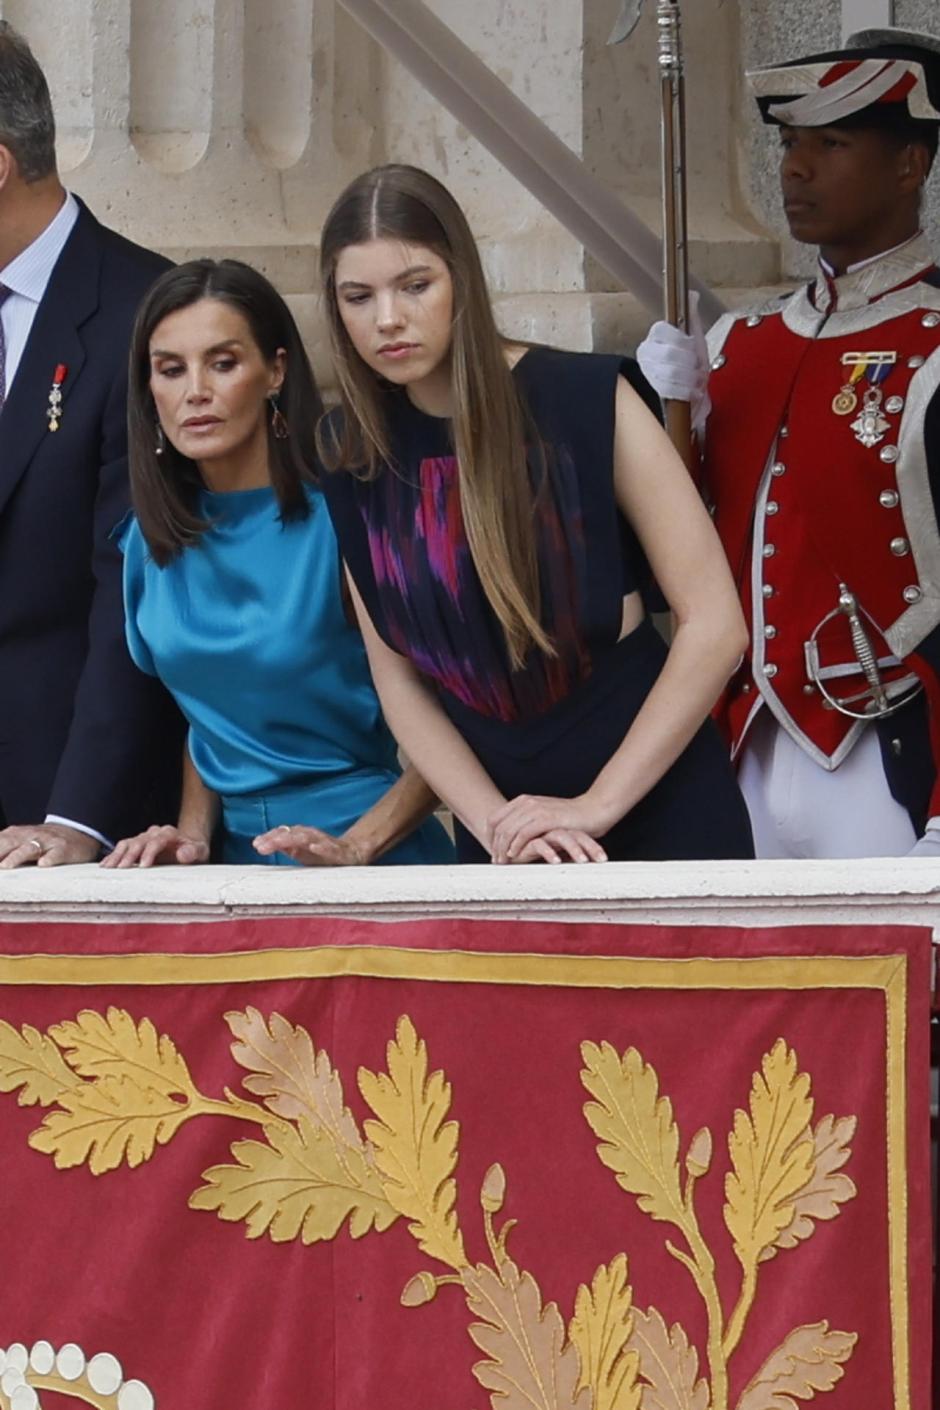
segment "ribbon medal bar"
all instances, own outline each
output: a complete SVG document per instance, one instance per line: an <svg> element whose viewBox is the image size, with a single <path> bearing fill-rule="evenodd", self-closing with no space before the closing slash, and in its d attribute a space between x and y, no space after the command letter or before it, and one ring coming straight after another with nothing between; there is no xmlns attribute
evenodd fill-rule
<svg viewBox="0 0 940 1410"><path fill-rule="evenodd" d="M858 409L858 385L864 377L869 384L863 395L862 410L850 425L855 437L865 448L871 448L878 444L890 429L890 423L883 414L881 386L890 374L897 360L897 353L893 351L874 351L870 352L848 352L842 355L842 366L851 368L851 374L833 400L832 409L835 414L843 416L851 415Z"/></svg>

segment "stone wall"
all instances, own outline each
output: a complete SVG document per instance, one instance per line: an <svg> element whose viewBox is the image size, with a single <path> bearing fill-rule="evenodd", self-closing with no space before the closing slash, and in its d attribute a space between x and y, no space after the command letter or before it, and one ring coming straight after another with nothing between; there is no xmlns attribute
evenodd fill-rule
<svg viewBox="0 0 940 1410"><path fill-rule="evenodd" d="M475 231L486 243L491 284L496 292L576 291L583 288L583 250L538 204L520 184L391 56L381 55L380 159L407 161L428 169L457 194ZM584 129L582 93L583 14L581 4L533 5L526 0L431 0L429 7L574 153L582 154Z"/></svg>
<svg viewBox="0 0 940 1410"><path fill-rule="evenodd" d="M57 114L59 159L64 180L103 220L131 238L180 259L206 254L239 256L263 269L289 298L322 376L327 366L315 291L316 235L331 197L373 157L369 101L375 86L371 46L330 0L106 0L68 0L0 0L0 15L25 33L47 73Z"/></svg>
<svg viewBox="0 0 940 1410"><path fill-rule="evenodd" d="M649 317L452 117L364 34L336 0L72 0L0 0L0 14L25 32L48 73L58 115L60 159L65 180L107 221L133 238L181 258L200 253L235 253L263 268L290 298L323 376L327 366L314 291L317 236L331 199L356 172L386 159L424 164L452 187L475 225L507 332L582 346L628 346ZM776 139L756 119L740 78L744 67L838 43L841 7L808 0L689 0L684 9L689 121L690 253L694 271L733 300L745 291L779 282L783 223L776 191ZM650 227L660 225L659 107L654 0L628 44L612 49L605 42L622 0L427 0L431 7ZM934 22L935 0L897 0L897 22L924 27ZM806 255L783 238L784 273L805 269Z"/></svg>
<svg viewBox="0 0 940 1410"><path fill-rule="evenodd" d="M894 0L894 21L899 26L932 34L940 40L940 7L935 0ZM940 161L938 161L928 192L925 210L925 225L931 237L935 251L940 251Z"/></svg>
<svg viewBox="0 0 940 1410"><path fill-rule="evenodd" d="M289 297L323 372L322 336L313 291L317 234L331 199L356 171L388 158L420 162L451 185L471 216L508 331L580 345L623 345L647 319L512 177L394 61L376 47L335 0L110 0L69 0L0 0L0 13L25 32L49 76L58 115L60 159L65 180L105 219L133 238L181 258L198 253L236 253L265 269ZM535 7L523 0L430 0L432 9L606 182L654 226L659 222L658 108L654 0L630 43L613 50L604 45L621 0L559 1ZM776 276L776 248L762 236L740 197L734 124L737 64L737 11L729 0L702 0L688 7L688 48L708 53L708 63L689 64L693 260L699 273L711 283L765 284Z"/></svg>

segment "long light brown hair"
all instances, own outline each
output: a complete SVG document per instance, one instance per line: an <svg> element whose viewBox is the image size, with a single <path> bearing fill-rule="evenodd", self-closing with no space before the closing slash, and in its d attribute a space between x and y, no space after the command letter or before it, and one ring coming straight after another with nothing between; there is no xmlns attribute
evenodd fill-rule
<svg viewBox="0 0 940 1410"><path fill-rule="evenodd" d="M532 429L505 358L505 341L496 326L478 250L464 214L446 188L424 171L407 165L385 165L361 175L338 197L327 218L321 239L320 268L343 415L319 435L321 457L326 467L373 478L392 458L379 380L355 351L341 317L335 283L336 262L345 247L387 237L434 251L449 267L454 297L451 361L454 402L452 434L460 475L460 502L469 549L486 597L502 627L512 669L520 668L533 645L552 657L556 652L539 619L540 600L533 492L527 465L526 440Z"/></svg>

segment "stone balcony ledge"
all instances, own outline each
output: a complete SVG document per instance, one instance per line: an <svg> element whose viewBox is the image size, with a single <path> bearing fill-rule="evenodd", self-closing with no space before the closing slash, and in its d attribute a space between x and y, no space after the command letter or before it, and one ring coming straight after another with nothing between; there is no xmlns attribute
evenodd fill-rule
<svg viewBox="0 0 940 1410"><path fill-rule="evenodd" d="M208 921L252 916L325 915L393 921L462 916L477 918L675 925L788 926L879 924L930 926L940 940L940 864L930 859L872 859L847 861L663 863L613 863L600 866L522 867L378 867L359 870L216 866L111 872L92 866L0 873L0 923L55 921L92 923Z"/></svg>

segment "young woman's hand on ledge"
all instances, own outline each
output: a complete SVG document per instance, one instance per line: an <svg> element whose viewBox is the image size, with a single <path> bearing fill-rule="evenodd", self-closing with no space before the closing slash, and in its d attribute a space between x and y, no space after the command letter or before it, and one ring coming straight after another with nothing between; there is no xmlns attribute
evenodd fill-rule
<svg viewBox="0 0 940 1410"><path fill-rule="evenodd" d="M606 832L615 818L602 816L600 809L592 807L590 797L567 799L523 794L514 798L492 813L489 819L490 845L493 862L499 864L545 861L552 863L566 860L581 863L607 861L606 853L593 834Z"/></svg>

